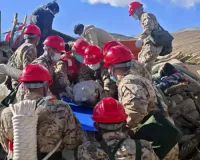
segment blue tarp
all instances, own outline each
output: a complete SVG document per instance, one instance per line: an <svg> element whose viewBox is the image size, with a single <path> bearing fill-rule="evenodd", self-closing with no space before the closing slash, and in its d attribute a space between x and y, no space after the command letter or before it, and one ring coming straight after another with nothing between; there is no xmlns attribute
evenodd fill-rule
<svg viewBox="0 0 200 160"><path fill-rule="evenodd" d="M62 100L68 103L70 106L73 112L77 118L80 122L83 130L86 131L96 131L96 130L93 125L94 123L94 122L91 117L93 113L93 109L91 108L81 106L74 103L68 98L67 97L63 97Z"/></svg>

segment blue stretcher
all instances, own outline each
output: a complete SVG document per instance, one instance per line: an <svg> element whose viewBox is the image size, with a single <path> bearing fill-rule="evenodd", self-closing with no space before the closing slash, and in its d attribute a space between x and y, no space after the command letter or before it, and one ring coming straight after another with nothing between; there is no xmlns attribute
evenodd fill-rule
<svg viewBox="0 0 200 160"><path fill-rule="evenodd" d="M94 122L91 117L93 113L93 109L91 108L84 107L76 104L72 102L70 98L66 97L63 97L61 100L68 103L70 106L73 112L81 124L82 128L82 130L87 131L97 131L94 126L93 127Z"/></svg>

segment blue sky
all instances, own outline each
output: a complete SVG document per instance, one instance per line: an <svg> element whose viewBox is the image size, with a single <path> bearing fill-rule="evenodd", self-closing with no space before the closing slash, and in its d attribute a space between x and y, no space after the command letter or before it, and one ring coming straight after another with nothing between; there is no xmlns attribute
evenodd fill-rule
<svg viewBox="0 0 200 160"><path fill-rule="evenodd" d="M60 10L59 14L55 17L54 21L53 28L62 32L66 34L74 36L73 33L73 26L78 23L88 24L92 24L96 26L104 29L110 32L122 34L130 36L133 35L138 35L142 30L139 22L128 16L128 12L127 5L132 0L57 0L60 6ZM160 23L163 27L171 32L173 32L183 28L194 27L200 27L200 0L145 0L141 1L145 4L145 10L148 12L154 13L157 17ZM49 0L1 0L0 10L2 11L2 31L6 31L12 27L11 21L13 20L14 13L18 13L20 22L24 20L23 19L24 15L30 15L32 11L41 5L49 2Z"/></svg>

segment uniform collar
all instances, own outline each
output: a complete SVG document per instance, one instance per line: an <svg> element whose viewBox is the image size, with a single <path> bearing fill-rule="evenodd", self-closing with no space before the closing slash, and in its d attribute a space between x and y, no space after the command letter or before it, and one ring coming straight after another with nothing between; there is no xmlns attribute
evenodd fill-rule
<svg viewBox="0 0 200 160"><path fill-rule="evenodd" d="M109 141L115 139L121 139L126 137L126 135L122 132L107 132L109 133L105 133L103 134L103 138L105 141Z"/></svg>

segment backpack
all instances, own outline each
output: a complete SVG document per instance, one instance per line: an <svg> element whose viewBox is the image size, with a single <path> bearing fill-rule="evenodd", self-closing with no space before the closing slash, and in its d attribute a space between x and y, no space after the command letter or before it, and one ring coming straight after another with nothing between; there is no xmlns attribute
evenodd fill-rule
<svg viewBox="0 0 200 160"><path fill-rule="evenodd" d="M173 38L169 32L165 30L159 25L159 29L154 29L151 33L151 35L149 37L151 41L156 47L163 46L163 48L160 54L160 56L164 56L172 52L172 42L174 38Z"/></svg>
<svg viewBox="0 0 200 160"><path fill-rule="evenodd" d="M159 97L157 97L158 101L158 105L160 109L161 110L153 113L150 113L145 117L141 123L141 126L136 129L135 134L130 138L137 139L143 139L152 142L152 146L154 150L154 151L160 159L162 159L166 157L166 156L176 144L180 141L182 134L169 120L165 114L165 112L160 101Z"/></svg>
<svg viewBox="0 0 200 160"><path fill-rule="evenodd" d="M115 155L117 151L125 140L127 139L125 138L123 139L121 139L116 146L113 151L113 153L105 141L103 139L100 143L101 147L108 156L109 158L109 160L115 160ZM135 160L141 160L142 154L142 146L140 140L135 140L136 148L136 156Z"/></svg>

